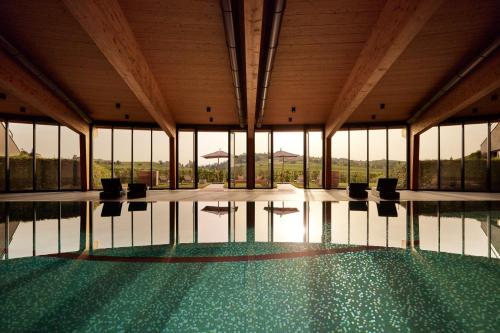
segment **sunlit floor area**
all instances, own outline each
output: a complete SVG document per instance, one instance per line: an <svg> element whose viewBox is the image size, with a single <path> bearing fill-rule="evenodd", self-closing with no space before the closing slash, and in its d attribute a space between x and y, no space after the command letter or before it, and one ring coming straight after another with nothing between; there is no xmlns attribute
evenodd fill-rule
<svg viewBox="0 0 500 333"><path fill-rule="evenodd" d="M0 203L2 255L0 262L1 313L17 313L0 320L0 331L74 331L103 331L111 327L119 331L357 331L361 332L414 331L496 332L500 327L500 319L497 315L500 272L500 202L490 201L286 201L187 201L115 202L77 201L21 201Z"/></svg>

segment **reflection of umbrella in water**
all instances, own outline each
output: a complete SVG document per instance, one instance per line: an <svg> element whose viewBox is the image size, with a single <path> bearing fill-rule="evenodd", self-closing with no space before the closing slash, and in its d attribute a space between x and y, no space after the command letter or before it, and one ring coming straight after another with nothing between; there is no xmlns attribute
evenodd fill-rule
<svg viewBox="0 0 500 333"><path fill-rule="evenodd" d="M293 207L284 207L284 202L282 206L283 207L264 207L264 210L269 211L267 212L271 211L275 214L281 216L295 213L300 211L297 208Z"/></svg>
<svg viewBox="0 0 500 333"><path fill-rule="evenodd" d="M280 148L280 150L274 153L273 156L275 158L282 158L282 170L281 177L281 179L283 183L284 173L284 166L285 158L294 158L299 156L299 155L284 151Z"/></svg>
<svg viewBox="0 0 500 333"><path fill-rule="evenodd" d="M225 207L215 206L206 206L201 210L204 212L211 213L220 216L227 214L231 211L237 211L238 207L231 207L223 206Z"/></svg>
<svg viewBox="0 0 500 333"><path fill-rule="evenodd" d="M225 152L220 149L218 151L207 154L202 156L203 158L210 159L217 159L217 170L219 170L219 160L222 158L227 158L229 157L228 153Z"/></svg>

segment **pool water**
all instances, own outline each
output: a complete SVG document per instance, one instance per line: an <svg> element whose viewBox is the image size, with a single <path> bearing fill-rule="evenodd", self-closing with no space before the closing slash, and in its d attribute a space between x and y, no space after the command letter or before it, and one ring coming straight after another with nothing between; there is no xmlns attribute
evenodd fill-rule
<svg viewBox="0 0 500 333"><path fill-rule="evenodd" d="M79 202L20 202L0 203L2 255L0 262L1 332L22 331L178 331L187 332L228 331L271 332L312 331L380 332L397 331L434 332L497 332L500 328L500 260L500 202L406 202L396 203L354 202L186 202L117 203Z"/></svg>

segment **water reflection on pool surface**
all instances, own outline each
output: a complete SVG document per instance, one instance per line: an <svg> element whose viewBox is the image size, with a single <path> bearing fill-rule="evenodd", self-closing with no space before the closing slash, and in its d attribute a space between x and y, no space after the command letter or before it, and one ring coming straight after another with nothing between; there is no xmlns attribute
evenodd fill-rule
<svg viewBox="0 0 500 333"><path fill-rule="evenodd" d="M500 282L500 202L322 202L318 201L194 202L160 202L0 202L1 296L0 311L6 314L0 324L1 331L63 330L94 331L106 330L251 331L497 331L500 327L499 308Z"/></svg>

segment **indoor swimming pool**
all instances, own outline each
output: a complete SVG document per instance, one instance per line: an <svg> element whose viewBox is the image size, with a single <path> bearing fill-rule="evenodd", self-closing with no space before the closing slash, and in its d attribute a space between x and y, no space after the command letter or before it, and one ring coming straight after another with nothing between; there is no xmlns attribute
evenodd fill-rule
<svg viewBox="0 0 500 333"><path fill-rule="evenodd" d="M112 327L114 331L370 331L374 332L403 331L435 332L498 331L500 327L498 312L500 289L500 202L426 202L322 201L134 202L0 202L0 261L1 331L106 331Z"/></svg>

